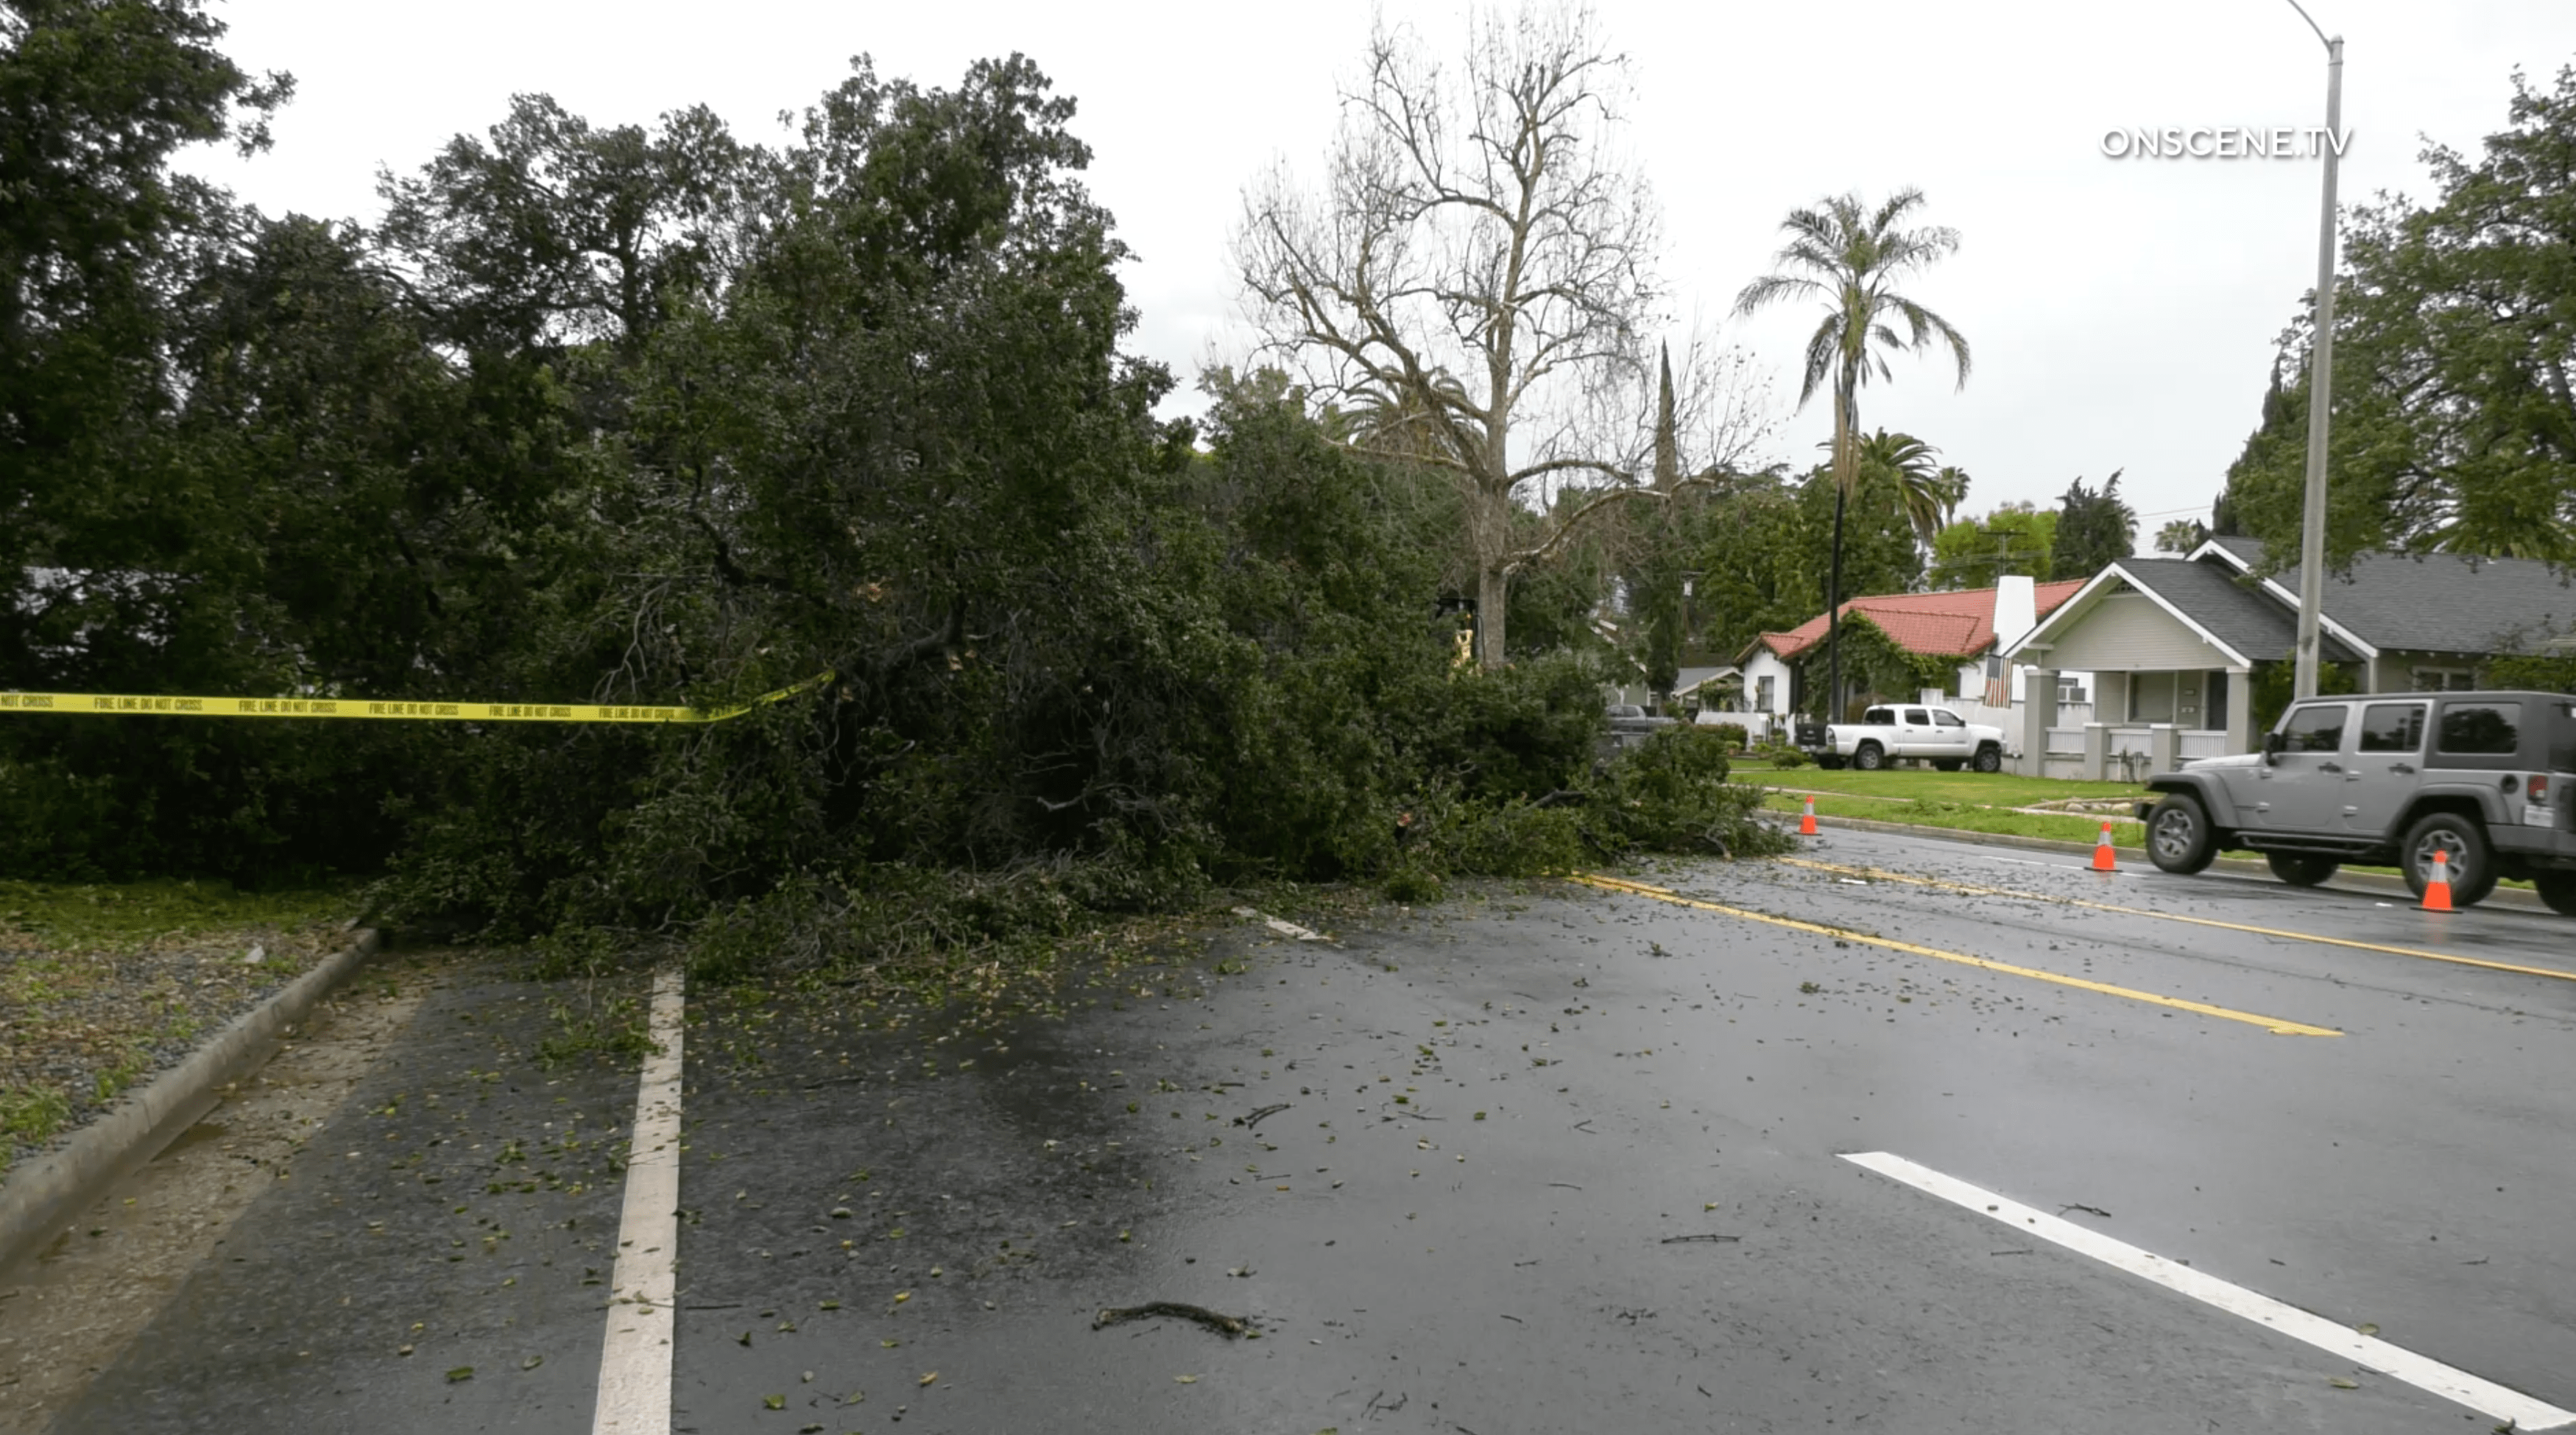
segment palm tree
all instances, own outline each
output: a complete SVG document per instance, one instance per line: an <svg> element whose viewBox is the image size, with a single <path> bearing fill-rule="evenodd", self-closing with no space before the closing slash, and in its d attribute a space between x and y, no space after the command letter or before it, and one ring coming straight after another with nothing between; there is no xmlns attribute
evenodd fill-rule
<svg viewBox="0 0 2576 1435"><path fill-rule="evenodd" d="M1891 287L1957 250L1960 236L1950 227L1899 228L1900 223L1925 202L1921 191L1907 187L1870 211L1855 194L1828 197L1816 207L1793 210L1781 226L1789 238L1775 257L1775 272L1751 282L1738 296L1734 312L1744 316L1781 299L1821 299L1824 312L1806 347L1800 407L1830 380L1834 405L1833 468L1837 491L1828 599L1829 649L1828 720L1840 698L1839 649L1840 574L1845 507L1860 475L1857 401L1859 389L1872 378L1891 380L1886 352L1924 351L1937 341L1947 344L1962 388L1972 363L1968 343L1947 320Z"/></svg>
<svg viewBox="0 0 2576 1435"><path fill-rule="evenodd" d="M1879 429L1856 444L1855 492L1873 475L1891 480L1896 497L1919 542L1928 548L1964 498L1970 478L1961 468L1934 465L1938 449L1908 434Z"/></svg>

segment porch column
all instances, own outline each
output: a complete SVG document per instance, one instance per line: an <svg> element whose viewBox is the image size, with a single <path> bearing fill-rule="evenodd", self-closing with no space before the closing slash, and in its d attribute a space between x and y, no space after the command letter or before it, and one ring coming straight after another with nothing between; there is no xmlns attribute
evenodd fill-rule
<svg viewBox="0 0 2576 1435"><path fill-rule="evenodd" d="M2253 675L2250 669L2230 668L2226 719L2227 751L2232 754L2250 753L2255 750L2255 735L2253 729L2252 700Z"/></svg>
<svg viewBox="0 0 2576 1435"><path fill-rule="evenodd" d="M2025 699L2022 709L2021 738L2022 755L2015 770L2024 776L2044 776L2048 744L2047 730L2055 720L2057 705L2057 672L2054 668L2034 667L2026 670Z"/></svg>
<svg viewBox="0 0 2576 1435"><path fill-rule="evenodd" d="M2149 775L2173 772L2179 769L2179 725L2174 723L2156 723L2149 726L2148 771Z"/></svg>
<svg viewBox="0 0 2576 1435"><path fill-rule="evenodd" d="M2108 743L2109 725L2099 720L2086 724L2084 732L2084 777L2099 780L2109 780L2108 766L2109 748Z"/></svg>

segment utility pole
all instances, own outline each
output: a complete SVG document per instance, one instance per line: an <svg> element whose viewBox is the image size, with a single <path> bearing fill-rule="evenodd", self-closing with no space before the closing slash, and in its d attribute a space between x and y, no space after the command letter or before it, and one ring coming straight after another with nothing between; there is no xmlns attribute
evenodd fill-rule
<svg viewBox="0 0 2576 1435"><path fill-rule="evenodd" d="M2327 36L2296 0L2288 0L2317 34L2328 51L2328 91L2318 269L2314 303L2309 425L2307 442L2294 697L2312 698L2318 691L2330 419L2337 221L2336 204L2337 167L2341 145L2340 100L2344 40Z"/></svg>

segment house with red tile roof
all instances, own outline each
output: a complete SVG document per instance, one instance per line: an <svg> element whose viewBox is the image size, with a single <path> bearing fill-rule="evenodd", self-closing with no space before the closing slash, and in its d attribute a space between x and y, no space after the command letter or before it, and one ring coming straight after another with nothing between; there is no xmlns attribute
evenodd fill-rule
<svg viewBox="0 0 2576 1435"><path fill-rule="evenodd" d="M1987 659L2034 627L2085 585L2079 580L2038 584L2028 577L2007 577L1996 588L1858 596L1841 605L1846 644L1852 643L1855 628L1864 623L1889 644L1917 659L1946 660L1957 676L1945 687L1964 707L2007 707L2021 696L2022 667L1991 674ZM1828 619L1822 613L1791 630L1759 634L1740 655L1745 709L1780 721L1820 704L1806 700L1823 681ZM1866 693L1848 662L1845 670L1846 703L1893 697L1914 699L1921 693ZM2073 702L2085 699L2085 675L2072 674Z"/></svg>

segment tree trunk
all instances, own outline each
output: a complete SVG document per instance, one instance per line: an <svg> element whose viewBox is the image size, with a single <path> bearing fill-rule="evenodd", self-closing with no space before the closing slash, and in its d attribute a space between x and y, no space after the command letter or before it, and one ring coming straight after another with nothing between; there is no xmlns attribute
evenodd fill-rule
<svg viewBox="0 0 2576 1435"><path fill-rule="evenodd" d="M1480 559L1479 566L1476 623L1478 663L1485 670L1495 670L1503 666L1505 659L1505 612L1507 600L1507 580L1499 559L1489 560Z"/></svg>
<svg viewBox="0 0 2576 1435"><path fill-rule="evenodd" d="M1839 627L1840 581L1846 496L1841 486L1837 485L1834 524L1829 570L1828 621L1829 684L1826 702L1827 710L1824 722L1841 722L1841 691L1839 673Z"/></svg>
<svg viewBox="0 0 2576 1435"><path fill-rule="evenodd" d="M1829 682L1823 721L1833 724L1842 721L1839 667L1839 633L1840 577L1847 498L1854 481L1856 430L1852 412L1851 394L1857 383L1857 375L1847 363L1836 401L1834 443L1832 463L1836 495L1829 572L1828 605L1828 652Z"/></svg>

